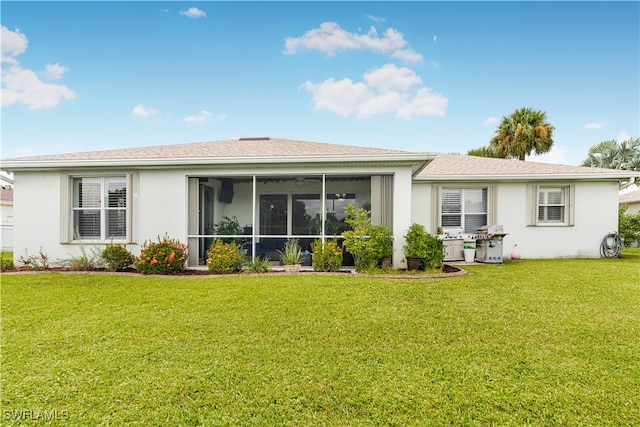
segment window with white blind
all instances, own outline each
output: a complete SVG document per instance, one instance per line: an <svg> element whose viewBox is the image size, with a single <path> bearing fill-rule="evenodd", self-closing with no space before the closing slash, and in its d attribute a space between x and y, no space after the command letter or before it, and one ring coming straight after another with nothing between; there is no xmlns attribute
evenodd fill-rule
<svg viewBox="0 0 640 427"><path fill-rule="evenodd" d="M538 187L537 223L563 224L567 222L566 217L567 207L567 187Z"/></svg>
<svg viewBox="0 0 640 427"><path fill-rule="evenodd" d="M488 205L487 188L442 188L441 197L441 212L440 224L442 228L457 227L462 227L465 233L472 233L482 226L487 225Z"/></svg>
<svg viewBox="0 0 640 427"><path fill-rule="evenodd" d="M575 185L532 185L527 185L528 226L570 226L574 225L575 217Z"/></svg>
<svg viewBox="0 0 640 427"><path fill-rule="evenodd" d="M72 192L71 233L72 240L88 240L95 241L118 240L122 241L127 239L129 207L127 176L111 176L109 177L77 177L71 178Z"/></svg>

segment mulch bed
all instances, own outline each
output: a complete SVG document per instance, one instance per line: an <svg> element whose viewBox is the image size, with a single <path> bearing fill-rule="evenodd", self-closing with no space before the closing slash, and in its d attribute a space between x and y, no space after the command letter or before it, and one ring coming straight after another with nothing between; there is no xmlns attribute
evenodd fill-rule
<svg viewBox="0 0 640 427"><path fill-rule="evenodd" d="M273 270L267 273L238 273L235 275L251 276L281 274L298 274L307 275L311 274L322 275L343 275L348 274L353 276L398 279L410 279L443 278L454 277L466 275L467 271L455 266L445 264L444 268L442 273L430 274L418 272L406 272L398 274L367 274L357 273L352 270L346 270L331 273L327 272L316 272L312 270L303 270L298 273L286 273L281 270ZM9 269L1 270L2 274L32 274L44 272L58 272L66 274L105 274L139 276L146 276L139 273L134 269L117 272L112 272L102 269L86 271L79 271L59 268L36 269L25 267L18 267L13 269ZM183 272L178 274L164 275L154 275L154 277L182 277L205 276L229 276L227 275L216 275L211 273L205 269L188 269Z"/></svg>

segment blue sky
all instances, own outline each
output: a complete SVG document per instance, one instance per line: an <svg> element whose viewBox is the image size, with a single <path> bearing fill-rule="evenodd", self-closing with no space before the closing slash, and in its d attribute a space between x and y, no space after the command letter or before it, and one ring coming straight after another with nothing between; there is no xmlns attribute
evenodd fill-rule
<svg viewBox="0 0 640 427"><path fill-rule="evenodd" d="M2 158L262 136L408 150L462 153L487 144L502 117L523 106L545 111L549 122L556 127L554 151L538 160L579 165L592 145L605 140L640 136L640 2L105 2L1 2L2 31Z"/></svg>

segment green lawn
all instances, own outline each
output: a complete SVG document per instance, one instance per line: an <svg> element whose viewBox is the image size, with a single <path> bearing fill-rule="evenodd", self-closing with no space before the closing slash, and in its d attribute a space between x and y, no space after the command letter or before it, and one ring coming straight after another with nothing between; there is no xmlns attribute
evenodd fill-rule
<svg viewBox="0 0 640 427"><path fill-rule="evenodd" d="M205 425L341 425L640 425L640 250L625 249L623 259L523 260L497 265L469 265L469 275L448 279L371 279L348 274L327 276L313 274L205 277L143 277L108 275L44 273L2 276L2 425L45 424L45 417L56 417L65 425L138 425L142 426Z"/></svg>

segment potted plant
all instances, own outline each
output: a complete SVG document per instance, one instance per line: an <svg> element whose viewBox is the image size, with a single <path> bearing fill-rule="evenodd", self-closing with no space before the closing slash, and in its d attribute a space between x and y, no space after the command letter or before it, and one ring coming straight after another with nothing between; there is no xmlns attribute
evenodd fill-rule
<svg viewBox="0 0 640 427"><path fill-rule="evenodd" d="M277 251L280 255L282 264L284 265L285 272L299 272L301 267L302 257L302 251L298 243L298 239L289 239L285 244L284 251Z"/></svg>
<svg viewBox="0 0 640 427"><path fill-rule="evenodd" d="M407 262L407 269L412 270L417 270L421 268L433 268L442 267L442 263L444 256L441 243L438 237L430 235L426 230L424 226L420 224L414 223L409 228L405 236L404 255Z"/></svg>
<svg viewBox="0 0 640 427"><path fill-rule="evenodd" d="M244 235L245 232L243 227L240 226L237 216L227 217L229 216L223 216L219 222L214 225L214 232L219 236L223 236L223 240L227 243L234 241L239 244L241 239L237 238L224 238L224 236L233 236Z"/></svg>
<svg viewBox="0 0 640 427"><path fill-rule="evenodd" d="M372 225L369 231L369 236L370 250L376 254L377 263L384 267L391 267L392 263L393 247L393 239L390 228L384 225L372 224Z"/></svg>

